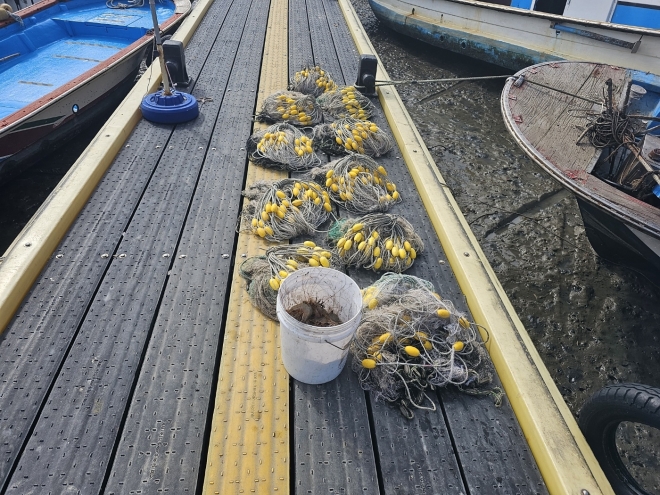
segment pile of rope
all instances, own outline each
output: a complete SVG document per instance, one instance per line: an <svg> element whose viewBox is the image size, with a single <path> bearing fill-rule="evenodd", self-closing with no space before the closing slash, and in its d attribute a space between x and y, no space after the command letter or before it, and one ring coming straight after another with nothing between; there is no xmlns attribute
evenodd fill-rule
<svg viewBox="0 0 660 495"><path fill-rule="evenodd" d="M374 109L374 105L367 97L363 95L352 86L337 87L334 91L327 91L318 97L317 101L322 109L326 121L339 119L350 118L361 120L367 120L373 115Z"/></svg>
<svg viewBox="0 0 660 495"><path fill-rule="evenodd" d="M258 256L249 258L242 263L239 269L240 275L248 281L247 290L252 304L268 317L277 321L276 308L277 292L282 281L291 273L299 269L310 267L325 267L340 268L340 261L331 251L310 241L305 241L304 243L287 245L275 246L268 249L264 256Z"/></svg>
<svg viewBox="0 0 660 495"><path fill-rule="evenodd" d="M262 108L256 117L257 121L270 123L281 122L287 122L294 125L301 126L310 126L318 124L323 120L322 110L317 103L314 96L292 91L279 91L267 97L263 103Z"/></svg>
<svg viewBox="0 0 660 495"><path fill-rule="evenodd" d="M336 242L336 251L344 265L349 266L362 267L366 269L389 271L400 273L409 268L417 257L424 250L424 244L409 222L404 218L397 215L378 213L372 213L357 219L343 219L336 222L328 233L330 240Z"/></svg>
<svg viewBox="0 0 660 495"><path fill-rule="evenodd" d="M394 144L389 135L372 122L359 120L351 118L346 118L327 124L318 125L314 129L314 138L320 150L332 155L343 155L351 153L365 154L374 157L382 156L391 150Z"/></svg>
<svg viewBox="0 0 660 495"><path fill-rule="evenodd" d="M638 118L634 118L626 115L625 113L605 108L599 113L588 112L586 116L588 123L584 132L577 141L578 143L586 136L592 146L598 148L615 147L619 147L623 145L630 145L635 143L635 136L641 129L641 122Z"/></svg>
<svg viewBox="0 0 660 495"><path fill-rule="evenodd" d="M243 214L249 223L252 233L270 241L282 241L301 235L314 233L319 225L326 221L332 208L329 195L321 186L313 182L308 182L291 179L285 179L275 182L257 181L242 194L251 201L243 210Z"/></svg>
<svg viewBox="0 0 660 495"><path fill-rule="evenodd" d="M326 92L334 91L337 87L329 73L318 66L306 67L295 73L293 78L290 83L289 90L317 97Z"/></svg>
<svg viewBox="0 0 660 495"><path fill-rule="evenodd" d="M321 167L312 169L309 173L310 177L317 182L321 183L325 182L325 186L333 201L343 206L349 211L359 214L387 211L392 205L401 201L400 195L396 188L396 184L387 179L387 171L382 165L378 165L372 158L364 155L353 154L331 162Z"/></svg>
<svg viewBox="0 0 660 495"><path fill-rule="evenodd" d="M288 124L275 124L264 130L255 132L247 141L246 146L249 158L254 163L270 168L275 168L292 171L306 170L319 165L321 161L314 150L314 141L296 128Z"/></svg>
<svg viewBox="0 0 660 495"><path fill-rule="evenodd" d="M483 345L479 338L477 328L447 300L438 295L430 282L412 276L389 273L384 275L373 285L363 290L364 313L349 350L353 356L352 368L358 375L362 388L373 392L376 399L397 405L404 416L410 418L414 416L413 409L436 410L432 395L436 387L455 385L466 392L480 395L495 394L496 402L501 402L502 392L496 388L485 391L472 388L492 382L492 369Z"/></svg>

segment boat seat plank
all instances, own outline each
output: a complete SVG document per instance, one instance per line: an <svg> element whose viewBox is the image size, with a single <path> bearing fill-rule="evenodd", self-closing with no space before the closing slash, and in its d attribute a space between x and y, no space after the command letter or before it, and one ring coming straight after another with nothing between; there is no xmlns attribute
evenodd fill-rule
<svg viewBox="0 0 660 495"><path fill-rule="evenodd" d="M251 121L246 116L252 113L257 88L258 65L243 66L240 62L261 55L266 18L257 9L264 7L256 2L237 0L232 3L221 33L243 31L243 37L227 37L227 43L214 43L195 86L194 94L212 99L202 105L202 115L187 130L179 129L170 141L169 146L189 154L189 158L204 162L176 252L172 253L173 262L141 370L105 493L139 492L157 494L165 485L175 493L194 493L201 479L207 418L213 403L215 370L218 357L228 284L232 273L232 259L228 255L234 250L236 223L240 205L240 188L245 170L245 152L240 152L242 137L249 132ZM162 161L164 167L185 161L186 157L165 154ZM203 134L204 142L195 141L195 134ZM226 56L228 52L236 53L236 59Z"/></svg>
<svg viewBox="0 0 660 495"><path fill-rule="evenodd" d="M557 105L557 119L542 139L537 142L535 147L546 156L548 160L562 170L580 172L584 171L591 162L595 154L601 152L590 145L587 139L583 140L581 144L576 144L577 140L583 132L585 121L583 117L585 111L592 110L597 105L571 97L563 111L559 110L561 105ZM626 72L608 66L596 71L596 69L575 94L599 101L603 100L603 91L605 87L605 81L611 78L613 82L615 96L620 90L625 80Z"/></svg>

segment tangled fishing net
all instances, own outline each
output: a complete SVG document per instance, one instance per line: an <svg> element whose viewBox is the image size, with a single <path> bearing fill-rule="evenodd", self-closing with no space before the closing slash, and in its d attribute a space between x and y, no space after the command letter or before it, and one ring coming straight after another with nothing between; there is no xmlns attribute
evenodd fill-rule
<svg viewBox="0 0 660 495"><path fill-rule="evenodd" d="M343 264L347 266L362 267L368 269L390 271L401 273L411 266L424 247L423 242L410 223L402 217L397 215L377 213L372 213L357 219L343 219L336 222L329 232L329 238L336 242L336 250Z"/></svg>
<svg viewBox="0 0 660 495"><path fill-rule="evenodd" d="M331 251L310 241L306 241L301 244L282 245L269 248L264 255L249 258L242 263L239 269L240 275L248 281L247 290L252 304L268 317L277 321L276 308L277 292L283 279L296 270L308 267L340 267L340 261Z"/></svg>
<svg viewBox="0 0 660 495"><path fill-rule="evenodd" d="M495 395L496 403L501 402L502 392L497 388L485 391L474 388L492 382L492 367L478 335L477 327L456 309L450 301L442 299L435 291L432 283L412 276L389 273L384 275L373 285L363 290L364 313L349 350L353 356L352 367L357 374L363 389L373 391L376 399L398 405L403 415L412 419L414 408L436 410L431 391L452 384L469 393Z"/></svg>
<svg viewBox="0 0 660 495"><path fill-rule="evenodd" d="M317 97L326 92L335 90L337 86L328 72L317 66L312 67L306 67L295 73L293 78L290 83L289 90Z"/></svg>
<svg viewBox="0 0 660 495"><path fill-rule="evenodd" d="M327 91L318 97L317 101L323 112L326 122L329 118L332 120L348 118L352 118L360 120L367 120L373 115L374 109L373 103L365 96L358 91L352 86L339 86L333 91Z"/></svg>
<svg viewBox="0 0 660 495"><path fill-rule="evenodd" d="M243 214L248 220L253 233L270 241L278 241L290 239L296 236L315 232L316 228L328 219L332 207L329 195L321 186L313 182L298 181L293 179L285 179L275 182L257 181L242 194L251 201L244 209Z"/></svg>
<svg viewBox="0 0 660 495"><path fill-rule="evenodd" d="M264 130L255 132L247 141L246 146L249 158L254 163L271 168L277 168L290 171L305 170L319 165L321 161L314 150L314 141L296 128L288 124L275 124Z"/></svg>
<svg viewBox="0 0 660 495"><path fill-rule="evenodd" d="M382 165L378 165L372 158L364 155L353 154L311 170L309 174L314 180L320 183L325 182L325 186L329 193L332 200L341 205L351 212L361 214L387 211L392 205L402 200L395 184L387 179L387 171Z"/></svg>
<svg viewBox="0 0 660 495"><path fill-rule="evenodd" d="M267 97L264 101L261 111L257 114L256 119L258 121L271 123L284 121L297 126L306 126L315 125L321 122L323 117L321 109L313 96L294 91L279 91Z"/></svg>
<svg viewBox="0 0 660 495"><path fill-rule="evenodd" d="M383 155L390 151L395 146L389 135L372 122L359 120L352 118L346 118L327 124L318 125L314 129L314 138L320 150L332 155L343 155L351 153L358 153L376 157Z"/></svg>

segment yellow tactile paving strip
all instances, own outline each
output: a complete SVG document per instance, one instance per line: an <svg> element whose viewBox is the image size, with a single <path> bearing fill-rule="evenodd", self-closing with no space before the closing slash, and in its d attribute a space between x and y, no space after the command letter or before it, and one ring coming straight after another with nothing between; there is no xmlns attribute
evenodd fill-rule
<svg viewBox="0 0 660 495"><path fill-rule="evenodd" d="M237 268L245 259L241 255L252 256L262 254L269 244L248 232L239 234L224 338L203 493L207 495L216 494L288 494L290 489L289 462L289 378L280 359L279 325L265 317L252 306ZM270 8L259 88L258 107L266 96L288 86L288 0L272 0ZM250 163L248 167L247 185L259 180L275 180L287 177L287 173L263 168Z"/></svg>

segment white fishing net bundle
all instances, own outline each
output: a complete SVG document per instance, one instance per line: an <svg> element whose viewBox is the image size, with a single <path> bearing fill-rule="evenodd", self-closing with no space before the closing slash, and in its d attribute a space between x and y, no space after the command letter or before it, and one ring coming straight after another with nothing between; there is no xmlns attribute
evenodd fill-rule
<svg viewBox="0 0 660 495"><path fill-rule="evenodd" d="M385 212L393 205L401 201L401 196L395 184L387 178L387 170L366 155L353 154L311 170L308 175L317 182L323 184L330 195L331 199L353 213L362 214L374 212Z"/></svg>
<svg viewBox="0 0 660 495"><path fill-rule="evenodd" d="M332 155L343 155L351 153L358 153L376 157L386 154L394 147L394 143L390 136L373 122L359 120L352 118L344 118L328 124L317 125L314 129L314 138L320 150Z"/></svg>
<svg viewBox="0 0 660 495"><path fill-rule="evenodd" d="M323 121L323 115L321 109L313 95L304 94L296 91L279 91L265 98L261 109L256 118L257 121L272 123L277 122L286 122L298 126L313 126Z"/></svg>
<svg viewBox="0 0 660 495"><path fill-rule="evenodd" d="M295 73L290 83L289 90L317 97L321 95L325 92L331 92L335 90L337 86L328 72L319 66L308 66Z"/></svg>
<svg viewBox="0 0 660 495"><path fill-rule="evenodd" d="M306 170L319 165L321 161L314 149L314 140L308 137L297 128L285 123L286 124L274 124L266 129L255 132L248 140L246 144L249 159L259 165L270 168L275 168L292 171Z"/></svg>
<svg viewBox="0 0 660 495"><path fill-rule="evenodd" d="M430 282L412 276L388 273L371 286L363 290L364 315L349 349L353 357L352 368L357 373L362 387L374 392L376 399L396 404L405 416L412 417L414 408L435 410L432 390L452 384L469 393L495 395L497 401L501 401L501 389L484 390L476 388L492 381L492 367L478 333L477 326L472 323L447 300L441 297Z"/></svg>
<svg viewBox="0 0 660 495"><path fill-rule="evenodd" d="M339 268L341 266L338 258L328 249L322 246L317 246L313 241L305 241L304 243L280 245L269 248L263 256L257 256L249 258L242 263L239 269L240 275L248 281L247 290L252 304L268 317L277 321L276 307L277 295L281 282L290 274L302 268L311 267Z"/></svg>
<svg viewBox="0 0 660 495"><path fill-rule="evenodd" d="M336 222L329 231L329 238L336 243L335 249L343 264L367 269L387 271L401 273L410 267L424 248L423 242L410 223L404 218L398 215L378 213L372 213L357 219L343 219Z"/></svg>
<svg viewBox="0 0 660 495"><path fill-rule="evenodd" d="M270 241L279 241L289 239L301 235L314 233L319 226L328 219L332 207L328 193L319 185L310 181L301 181L293 179L284 179L275 182L259 181L254 183L243 193L250 201L243 210L243 214L249 223L251 232Z"/></svg>

